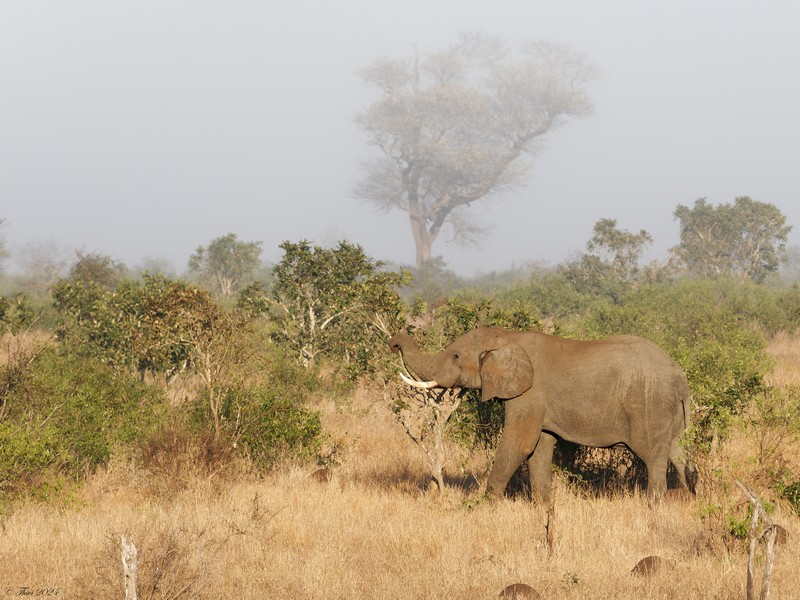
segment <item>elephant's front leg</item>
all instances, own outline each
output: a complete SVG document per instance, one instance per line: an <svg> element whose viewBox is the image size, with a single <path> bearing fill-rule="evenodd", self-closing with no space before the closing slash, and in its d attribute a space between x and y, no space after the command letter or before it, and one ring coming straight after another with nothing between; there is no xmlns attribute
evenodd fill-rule
<svg viewBox="0 0 800 600"><path fill-rule="evenodd" d="M530 479L532 496L533 500L545 504L549 504L551 494L552 462L554 449L557 439L552 435L543 431L540 436L533 453L528 460L529 475Z"/></svg>
<svg viewBox="0 0 800 600"><path fill-rule="evenodd" d="M494 496L502 496L510 479L521 463L533 453L540 437L543 418L543 411L527 406L530 402L523 402L524 398L521 397L506 401L504 430L499 441L495 459L487 483L487 494Z"/></svg>

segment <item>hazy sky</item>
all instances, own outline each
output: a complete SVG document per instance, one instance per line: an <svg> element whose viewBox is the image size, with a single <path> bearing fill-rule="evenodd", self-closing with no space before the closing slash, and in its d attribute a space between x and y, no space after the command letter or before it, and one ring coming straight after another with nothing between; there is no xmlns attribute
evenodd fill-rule
<svg viewBox="0 0 800 600"><path fill-rule="evenodd" d="M344 238L359 244L375 259L413 264L414 246L405 213L380 215L350 194L360 175L358 163L372 151L352 117L375 97L355 73L378 56L407 57L414 50L443 49L461 31L478 30L515 44L528 38L563 42L584 53L603 75L589 86L595 112L552 133L536 159L528 187L477 211L494 228L480 249L466 249L438 240L433 252L464 275L503 269L531 260L559 263L584 247L598 218L615 218L625 230L647 229L655 239L652 254L660 257L679 240L674 208L703 196L716 205L744 195L777 205L794 227L789 243L800 244L800 4L795 1L495 0L314 1L294 0L0 0L0 218L6 219L0 234L12 252L43 243L106 253L134 268L146 257L166 258L182 273L193 249L231 231L245 241L263 241L265 259L278 261L281 241L309 239L326 246Z"/></svg>

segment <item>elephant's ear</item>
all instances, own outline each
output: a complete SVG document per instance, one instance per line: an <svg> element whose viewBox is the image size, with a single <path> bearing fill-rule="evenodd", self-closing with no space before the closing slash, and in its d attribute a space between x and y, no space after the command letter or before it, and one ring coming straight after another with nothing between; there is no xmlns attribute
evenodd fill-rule
<svg viewBox="0 0 800 600"><path fill-rule="evenodd" d="M480 368L481 380L482 400L489 400L493 398L509 399L519 396L530 388L533 382L533 368L528 356L520 346L515 344L512 344L486 352L482 359Z"/></svg>

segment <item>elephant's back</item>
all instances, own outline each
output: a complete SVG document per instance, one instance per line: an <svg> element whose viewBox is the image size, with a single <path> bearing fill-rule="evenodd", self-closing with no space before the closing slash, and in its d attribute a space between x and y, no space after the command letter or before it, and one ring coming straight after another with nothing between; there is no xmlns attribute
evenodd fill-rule
<svg viewBox="0 0 800 600"><path fill-rule="evenodd" d="M662 382L674 387L679 397L687 396L689 392L688 384L684 372L674 359L663 349L651 340L639 336L623 334L592 340L578 340L543 335L539 340L547 339L547 347L539 346L542 351L539 356L544 358L543 367L555 367L557 373L576 370L588 370L594 372L615 372L631 378L635 373L656 375ZM538 353L534 350L532 356Z"/></svg>
<svg viewBox="0 0 800 600"><path fill-rule="evenodd" d="M596 340L576 342L570 351L565 366L569 370L569 366L585 368L607 384L608 393L615 395L624 390L637 390L634 395L645 394L649 402L669 406L668 411L676 410L690 394L687 378L678 363L659 346L646 338L630 335L616 335Z"/></svg>
<svg viewBox="0 0 800 600"><path fill-rule="evenodd" d="M633 335L615 335L590 342L602 347L605 352L611 349L626 357L639 357L639 360L647 362L655 366L665 367L669 366L680 370L680 368L674 359L661 347L649 339Z"/></svg>

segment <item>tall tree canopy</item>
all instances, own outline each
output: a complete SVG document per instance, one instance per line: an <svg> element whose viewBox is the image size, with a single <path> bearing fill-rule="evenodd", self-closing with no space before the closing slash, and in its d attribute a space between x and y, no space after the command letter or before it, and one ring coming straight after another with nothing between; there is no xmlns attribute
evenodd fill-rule
<svg viewBox="0 0 800 600"><path fill-rule="evenodd" d="M462 34L454 44L442 51L415 55L407 59L380 58L359 72L367 85L380 89L380 98L355 118L381 154L363 164L364 178L354 191L357 196L373 202L382 211L398 209L408 213L416 248L417 267L432 257L432 245L447 224L452 230L452 240L464 243L475 242L484 229L468 217L466 207L477 200L502 194L525 180L531 166L529 161L541 137L570 119L587 114L591 107L584 87L594 74L582 55L561 45L531 41L513 58L500 41L477 34Z"/></svg>
<svg viewBox="0 0 800 600"><path fill-rule="evenodd" d="M262 250L262 242L244 242L238 240L236 234L230 233L211 241L207 247L200 246L190 258L188 265L191 272L223 297L231 297L252 281L254 273L260 264L260 257Z"/></svg>
<svg viewBox="0 0 800 600"><path fill-rule="evenodd" d="M125 276L126 268L124 264L103 253L95 252L87 252L82 249L76 251L76 260L70 268L69 275L70 280L94 284L109 291Z"/></svg>
<svg viewBox="0 0 800 600"><path fill-rule="evenodd" d="M776 206L743 196L736 198L734 204L721 204L715 207L702 198L696 200L693 209L681 204L676 209L674 215L680 222L680 244L671 250L684 263L687 269L699 275L708 277L731 276L741 280L748 278L761 283L768 274L777 271L781 263L786 257L786 245L791 226L786 224L787 219Z"/></svg>
<svg viewBox="0 0 800 600"><path fill-rule="evenodd" d="M359 352L367 352L403 325L402 307L396 288L409 283L409 275L406 271L395 273L382 270L383 263L368 258L360 246L342 240L336 248L322 248L304 240L298 243L284 241L280 246L284 251L284 256L274 269L275 279L272 292L276 321L281 329L276 340L296 353L304 366L310 367L320 353L336 353L348 362L352 361Z"/></svg>
<svg viewBox="0 0 800 600"><path fill-rule="evenodd" d="M616 219L602 218L595 223L592 237L586 244L587 251L577 260L566 263L560 267L560 272L580 291L586 293L604 293L616 302L621 300L625 292L635 288L637 284L654 281L666 275L669 267L652 263L643 267L641 263L644 252L653 242L652 236L644 229L636 233L618 229Z"/></svg>
<svg viewBox="0 0 800 600"><path fill-rule="evenodd" d="M617 279L624 282L629 282L635 278L639 272L639 264L642 254L653 242L652 236L645 230L634 233L617 228L617 220L606 218L596 222L593 229L593 236L587 243L588 256L594 257Z"/></svg>

